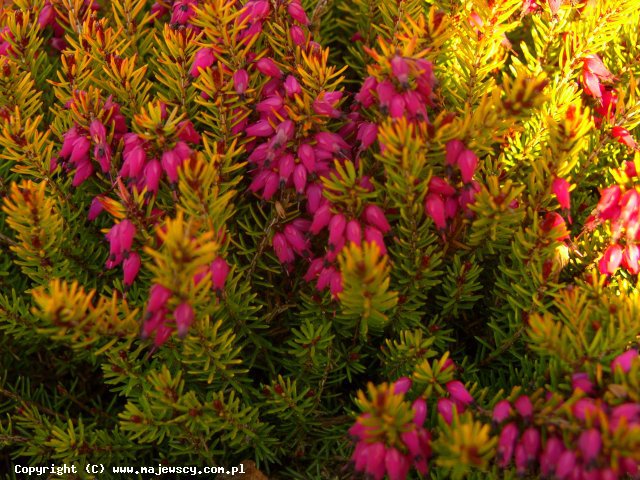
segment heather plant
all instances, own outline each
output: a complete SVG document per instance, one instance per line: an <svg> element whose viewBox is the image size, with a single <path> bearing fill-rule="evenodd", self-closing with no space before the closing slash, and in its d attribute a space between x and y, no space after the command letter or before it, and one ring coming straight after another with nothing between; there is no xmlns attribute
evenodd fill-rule
<svg viewBox="0 0 640 480"><path fill-rule="evenodd" d="M79 472L58 478L99 478L83 470L84 465L116 466L253 466L247 478L337 479L480 478L541 478L574 480L640 478L640 148L637 142L640 120L640 9L636 0L426 0L248 0L18 0L0 2L0 464L3 478L22 478L12 465L76 464Z"/></svg>

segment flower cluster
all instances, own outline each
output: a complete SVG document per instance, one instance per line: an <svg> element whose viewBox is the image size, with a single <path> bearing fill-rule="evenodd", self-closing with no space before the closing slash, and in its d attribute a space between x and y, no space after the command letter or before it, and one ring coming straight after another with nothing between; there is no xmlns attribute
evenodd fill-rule
<svg viewBox="0 0 640 480"><path fill-rule="evenodd" d="M637 447L626 443L640 432L640 404L633 401L624 402L623 397L612 402L598 395L599 391L586 373L579 372L572 376L573 396L567 401L548 392L540 399L539 409L528 395L520 395L512 402L505 400L500 401L494 406L492 420L495 428L501 430L497 451L497 464L503 468L509 468L513 464L520 475L539 473L544 478L570 479L579 478L589 479L593 478L612 479L630 477L635 479L639 475ZM638 357L637 350L630 350L615 358L610 366L613 374L627 374ZM564 433L558 426L564 421L553 417L555 413L537 411L546 408L545 404L558 402L554 409L560 416L579 424L579 428Z"/></svg>
<svg viewBox="0 0 640 480"><path fill-rule="evenodd" d="M598 223L608 221L611 228L611 237L610 244L605 251L598 264L601 274L613 275L621 265L631 274L636 275L640 272L640 249L638 245L640 241L640 195L637 189L633 187L623 190L620 185L614 185L602 190L600 200L594 212L587 220L586 225L591 228ZM628 175L634 173L635 168L627 168ZM619 244L624 239L624 245Z"/></svg>
<svg viewBox="0 0 640 480"><path fill-rule="evenodd" d="M77 123L64 134L64 140L57 157L51 160L50 168L53 173L59 165L66 171L75 170L72 186L77 187L94 174L96 164L103 173L108 173L112 165L112 156L118 142L127 132L126 121L120 110L120 106L109 97L101 106L98 111L91 112L93 119L83 126ZM78 91L67 106L72 109L79 108L86 103L86 96L85 92Z"/></svg>
<svg viewBox="0 0 640 480"><path fill-rule="evenodd" d="M425 198L425 210L438 229L442 231L446 229L448 222L456 216L460 209L468 216L473 216L473 212L469 209L469 205L473 203L476 194L480 189L480 185L473 177L478 164L478 158L473 151L467 149L462 141L456 139L447 143L446 150L447 179L439 177L432 177L429 183L428 192ZM463 186L459 188L453 187L457 183L453 169L454 165L458 167Z"/></svg>
<svg viewBox="0 0 640 480"><path fill-rule="evenodd" d="M125 219L112 227L106 235L106 237L110 245L110 254L106 264L106 269L111 269L121 264L123 265L124 281L124 286L130 286L135 279L139 271L141 264L141 260L139 254L131 251L131 249L136 232L136 228L130 220Z"/></svg>
<svg viewBox="0 0 640 480"><path fill-rule="evenodd" d="M410 405L405 399L405 395L411 386L412 381L404 376L391 385L385 383L377 387L369 384L369 399L366 399L363 392L359 392L359 402L363 412L348 432L357 443L352 457L356 471L364 471L376 480L381 480L386 473L390 480L404 480L412 465L421 474L426 475L428 471L428 461L431 455L430 432L424 427L427 411L425 399L419 398Z"/></svg>

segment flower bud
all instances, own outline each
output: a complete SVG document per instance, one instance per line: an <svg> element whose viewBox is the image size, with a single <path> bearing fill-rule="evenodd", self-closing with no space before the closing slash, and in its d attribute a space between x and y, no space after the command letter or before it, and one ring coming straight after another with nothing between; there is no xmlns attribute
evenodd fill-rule
<svg viewBox="0 0 640 480"><path fill-rule="evenodd" d="M193 322L194 314L193 308L187 303L182 303L174 310L173 314L176 324L178 334L182 339L187 333L189 328Z"/></svg>

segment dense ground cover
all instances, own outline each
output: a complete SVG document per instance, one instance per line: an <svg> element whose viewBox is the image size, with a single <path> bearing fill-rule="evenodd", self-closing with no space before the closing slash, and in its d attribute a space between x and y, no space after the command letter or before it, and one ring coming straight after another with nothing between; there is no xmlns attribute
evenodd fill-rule
<svg viewBox="0 0 640 480"><path fill-rule="evenodd" d="M246 466L252 478L510 478L607 479L640 477L640 299L637 285L640 268L640 151L638 146L640 53L640 10L635 0L566 1L478 0L459 1L295 0L172 0L17 0L2 3L0 33L0 465L6 478L23 478L14 465L75 464L80 470L59 478L99 478L83 470L88 464L158 466Z"/></svg>

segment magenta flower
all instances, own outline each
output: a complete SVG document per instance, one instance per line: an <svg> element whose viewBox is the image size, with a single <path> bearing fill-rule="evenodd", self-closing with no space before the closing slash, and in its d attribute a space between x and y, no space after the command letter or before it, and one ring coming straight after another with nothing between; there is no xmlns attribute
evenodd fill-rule
<svg viewBox="0 0 640 480"><path fill-rule="evenodd" d="M295 258L293 250L289 244L284 234L279 232L274 235L272 242L276 255L281 263L285 264L293 262Z"/></svg>
<svg viewBox="0 0 640 480"><path fill-rule="evenodd" d="M398 395L407 393L411 387L412 383L411 379L407 377L402 377L394 382L393 387L394 387L393 392L394 394Z"/></svg>
<svg viewBox="0 0 640 480"><path fill-rule="evenodd" d="M555 178L552 184L552 190L562 208L568 210L570 209L570 197L569 190L570 184L566 179L562 178Z"/></svg>
<svg viewBox="0 0 640 480"><path fill-rule="evenodd" d="M459 406L464 407L469 405L475 401L462 382L455 380L447 383L446 385L446 389L450 395L452 400Z"/></svg>
<svg viewBox="0 0 640 480"><path fill-rule="evenodd" d="M307 16L302 6L299 1L292 0L287 7L287 11L292 18L296 21L303 25L308 25L309 21Z"/></svg>
<svg viewBox="0 0 640 480"><path fill-rule="evenodd" d="M192 307L187 303L183 302L174 310L173 314L176 324L177 330L179 337L183 337L187 335L188 330L192 323L194 318L194 312Z"/></svg>
<svg viewBox="0 0 640 480"><path fill-rule="evenodd" d="M600 272L603 274L612 275L616 272L620 265L622 260L622 250L619 244L613 244L608 247L603 256L598 263Z"/></svg>
<svg viewBox="0 0 640 480"><path fill-rule="evenodd" d="M595 461L601 450L602 446L602 441L600 432L596 429L592 428L582 432L578 439L578 447L582 455L583 461L589 464Z"/></svg>
<svg viewBox="0 0 640 480"><path fill-rule="evenodd" d="M362 240L362 230L360 224L357 220L352 220L347 223L346 228L345 234L347 242L352 242L358 244L360 244Z"/></svg>
<svg viewBox="0 0 640 480"><path fill-rule="evenodd" d="M103 211L103 205L101 201L100 202L100 197L96 196L98 197L94 197L91 203L88 214L88 220L91 221L95 220L99 214Z"/></svg>
<svg viewBox="0 0 640 480"><path fill-rule="evenodd" d="M465 184L470 183L472 179L478 164L478 158L475 153L470 150L464 150L458 157L457 162L461 172L462 179Z"/></svg>
<svg viewBox="0 0 640 480"><path fill-rule="evenodd" d="M263 74L270 77L277 78L282 78L282 73L274 61L270 58L264 57L256 62L256 68Z"/></svg>
<svg viewBox="0 0 640 480"><path fill-rule="evenodd" d="M384 234L389 232L391 227L385 217L383 210L379 206L375 205L369 205L364 209L363 216L365 221L370 225L376 228Z"/></svg>
<svg viewBox="0 0 640 480"><path fill-rule="evenodd" d="M462 152L466 150L463 142L457 139L455 139L448 142L446 146L446 164L452 166L456 165L458 163L458 159Z"/></svg>
<svg viewBox="0 0 640 480"><path fill-rule="evenodd" d="M631 349L618 356L612 361L611 366L611 371L615 372L617 368L621 368L624 373L628 373L631 369L633 363L635 359L637 359L639 355L638 351L634 349Z"/></svg>
<svg viewBox="0 0 640 480"><path fill-rule="evenodd" d="M555 474L558 479L563 480L569 477L574 470L576 465L576 456L574 452L570 450L565 450L560 456L556 465Z"/></svg>
<svg viewBox="0 0 640 480"><path fill-rule="evenodd" d="M74 177L72 181L72 186L77 187L90 177L93 173L94 169L91 163L88 159L86 159L78 163Z"/></svg>
<svg viewBox="0 0 640 480"><path fill-rule="evenodd" d="M217 257L211 264L210 271L211 269L212 287L216 290L223 290L228 275L230 271L230 268L227 262L221 257Z"/></svg>
<svg viewBox="0 0 640 480"><path fill-rule="evenodd" d="M216 59L213 49L209 48L204 48L197 51L194 57L192 66L190 70L190 75L196 78L201 74L200 70L204 70L212 66Z"/></svg>
<svg viewBox="0 0 640 480"><path fill-rule="evenodd" d="M390 480L405 480L410 467L410 462L406 455L401 454L397 449L392 447L392 448L387 449L385 457L385 467Z"/></svg>
<svg viewBox="0 0 640 480"><path fill-rule="evenodd" d="M556 437L550 437L547 441L539 460L541 471L543 475L551 475L555 472L556 466L560 457L564 451L564 445L561 440Z"/></svg>
<svg viewBox="0 0 640 480"><path fill-rule="evenodd" d="M88 138L82 135L78 137L73 144L73 149L70 156L69 161L74 164L78 165L83 162L87 161L89 159L88 155L90 148L91 144Z"/></svg>
<svg viewBox="0 0 640 480"><path fill-rule="evenodd" d="M380 255L387 255L387 250L384 241L383 234L377 228L373 227L366 226L364 233L364 240L369 243L377 245L380 251Z"/></svg>
<svg viewBox="0 0 640 480"><path fill-rule="evenodd" d="M288 75L285 80L283 85L284 87L285 93L288 97L292 97L302 92L301 88L296 78L292 75Z"/></svg>
<svg viewBox="0 0 640 480"><path fill-rule="evenodd" d="M521 417L525 419L530 419L533 414L533 407L532 403L530 399L527 395L522 395L514 402L514 406L516 410Z"/></svg>
<svg viewBox="0 0 640 480"><path fill-rule="evenodd" d="M249 80L249 75L245 69L238 69L233 75L233 81L235 92L242 96L246 91L248 86Z"/></svg>
<svg viewBox="0 0 640 480"><path fill-rule="evenodd" d="M130 286L136 278L140 268L141 264L141 260L139 255L134 252L130 252L123 262L124 284L126 286Z"/></svg>
<svg viewBox="0 0 640 480"><path fill-rule="evenodd" d="M147 310L152 313L159 311L164 306L171 296L172 292L161 284L155 284L150 288L149 301L147 306Z"/></svg>
<svg viewBox="0 0 640 480"><path fill-rule="evenodd" d="M572 375L572 388L575 390L580 389L586 393L590 395L594 393L594 388L593 384L590 379L588 373L581 372L583 373L576 373Z"/></svg>
<svg viewBox="0 0 640 480"><path fill-rule="evenodd" d="M153 159L147 163L144 169L143 177L142 182L142 187L146 187L148 192L154 193L158 191L159 183L161 177L162 171L162 167L159 161L155 159Z"/></svg>
<svg viewBox="0 0 640 480"><path fill-rule="evenodd" d="M446 398L439 398L437 404L437 410L440 416L444 419L446 423L450 424L453 420L455 405L452 401Z"/></svg>
<svg viewBox="0 0 640 480"><path fill-rule="evenodd" d="M614 80L613 76L605 66L601 59L596 55L588 55L583 61L583 75L585 92L592 96L600 99L602 95L600 88L600 80Z"/></svg>
<svg viewBox="0 0 640 480"><path fill-rule="evenodd" d="M412 405L412 408L414 412L414 417L413 421L416 427L422 427L426 418L427 410L427 402L422 398L420 397L414 401Z"/></svg>
<svg viewBox="0 0 640 480"><path fill-rule="evenodd" d="M443 230L446 228L445 209L445 205L443 200L441 196L433 193L429 193L426 197L425 202L425 208L427 213L432 219L434 223L439 230Z"/></svg>
<svg viewBox="0 0 640 480"><path fill-rule="evenodd" d="M508 400L502 400L495 405L493 411L493 415L492 419L494 423L499 424L508 419L511 414L511 406Z"/></svg>
<svg viewBox="0 0 640 480"><path fill-rule="evenodd" d="M438 177L432 177L429 182L428 191L432 193L445 196L446 197L451 196L456 194L456 189L448 183L445 179Z"/></svg>
<svg viewBox="0 0 640 480"><path fill-rule="evenodd" d="M499 439L497 451L499 465L503 468L506 468L509 464L513 455L517 438L519 433L518 428L515 423L511 422L506 425L502 430Z"/></svg>

